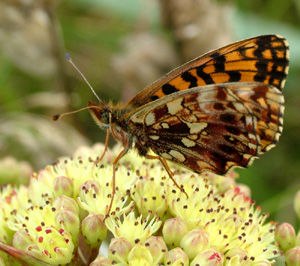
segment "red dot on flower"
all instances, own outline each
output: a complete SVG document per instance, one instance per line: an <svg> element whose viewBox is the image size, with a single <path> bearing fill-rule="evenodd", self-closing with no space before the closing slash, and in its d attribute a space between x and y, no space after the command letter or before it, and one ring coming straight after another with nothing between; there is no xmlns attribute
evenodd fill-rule
<svg viewBox="0 0 300 266"><path fill-rule="evenodd" d="M67 244L69 241L69 239L65 238L64 240Z"/></svg>
<svg viewBox="0 0 300 266"><path fill-rule="evenodd" d="M48 257L49 253L47 250L43 250L43 251Z"/></svg>
<svg viewBox="0 0 300 266"><path fill-rule="evenodd" d="M7 204L11 204L11 197L10 196L8 197L5 198Z"/></svg>
<svg viewBox="0 0 300 266"><path fill-rule="evenodd" d="M43 242L43 237L41 235L38 239L38 242L41 243Z"/></svg>
<svg viewBox="0 0 300 266"><path fill-rule="evenodd" d="M51 229L47 229L45 230L46 234L52 233L52 230Z"/></svg>
<svg viewBox="0 0 300 266"><path fill-rule="evenodd" d="M239 187L235 187L234 190L235 194L239 194L240 192L240 188Z"/></svg>
<svg viewBox="0 0 300 266"><path fill-rule="evenodd" d="M59 249L59 247L55 247L54 250L56 253L57 249Z"/></svg>
<svg viewBox="0 0 300 266"><path fill-rule="evenodd" d="M210 260L214 260L221 261L221 258L219 254L215 252L215 253L208 258Z"/></svg>
<svg viewBox="0 0 300 266"><path fill-rule="evenodd" d="M59 231L60 234L63 234L64 232L63 228L62 230L61 228Z"/></svg>
<svg viewBox="0 0 300 266"><path fill-rule="evenodd" d="M249 196L245 196L245 198L244 196L245 202L251 202L252 201L250 197Z"/></svg>
<svg viewBox="0 0 300 266"><path fill-rule="evenodd" d="M41 226L37 226L36 229L36 231L40 232L41 230L42 232L42 227Z"/></svg>

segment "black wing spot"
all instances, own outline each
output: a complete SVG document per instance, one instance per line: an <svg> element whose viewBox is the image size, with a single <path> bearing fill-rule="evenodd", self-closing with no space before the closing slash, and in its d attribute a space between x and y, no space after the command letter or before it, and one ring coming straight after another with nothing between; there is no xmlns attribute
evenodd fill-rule
<svg viewBox="0 0 300 266"><path fill-rule="evenodd" d="M218 146L218 150L219 149L225 153L228 154L233 155L231 154L236 154L237 152L235 148L234 150L234 148L224 144L222 144Z"/></svg>
<svg viewBox="0 0 300 266"><path fill-rule="evenodd" d="M156 100L160 98L156 95L152 95L151 97L151 101L155 101Z"/></svg>
<svg viewBox="0 0 300 266"><path fill-rule="evenodd" d="M215 83L212 78L210 74L205 73L203 70L203 66L200 66L196 68L197 74L198 76L204 80L206 84L215 84Z"/></svg>
<svg viewBox="0 0 300 266"><path fill-rule="evenodd" d="M230 123L234 122L235 120L235 115L231 114L221 114L219 119L223 122Z"/></svg>
<svg viewBox="0 0 300 266"><path fill-rule="evenodd" d="M181 75L181 77L182 79L187 82L190 82L189 88L197 87L198 86L197 83L197 78L192 75L192 74L187 71L185 72Z"/></svg>
<svg viewBox="0 0 300 266"><path fill-rule="evenodd" d="M178 91L178 89L174 86L171 85L167 83L162 86L162 90L165 95L168 95Z"/></svg>
<svg viewBox="0 0 300 266"><path fill-rule="evenodd" d="M220 55L215 59L216 61L214 65L215 67L215 72L225 72L225 65L226 59L224 55Z"/></svg>
<svg viewBox="0 0 300 266"><path fill-rule="evenodd" d="M214 105L214 109L217 110L223 111L227 108L221 103L215 103Z"/></svg>
<svg viewBox="0 0 300 266"><path fill-rule="evenodd" d="M229 82L237 82L241 80L241 73L238 71L228 71L226 72L229 76Z"/></svg>
<svg viewBox="0 0 300 266"><path fill-rule="evenodd" d="M240 135L241 132L240 129L239 129L236 127L230 126L226 126L226 130L230 133L234 135Z"/></svg>

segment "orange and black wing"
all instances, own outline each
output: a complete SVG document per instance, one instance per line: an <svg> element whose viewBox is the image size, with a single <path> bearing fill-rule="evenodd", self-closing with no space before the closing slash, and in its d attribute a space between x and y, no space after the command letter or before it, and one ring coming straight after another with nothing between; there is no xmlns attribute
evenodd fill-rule
<svg viewBox="0 0 300 266"><path fill-rule="evenodd" d="M255 158L271 148L277 143L282 131L284 104L284 99L281 91L274 86L257 83L234 82L215 85L208 85L194 88L166 96L148 104L131 116L130 122L143 124L143 134L146 138L146 143L155 153L164 158L191 169L196 172L209 171L219 174L225 174L232 166L248 167Z"/></svg>
<svg viewBox="0 0 300 266"><path fill-rule="evenodd" d="M264 84L271 85L282 90L287 76L289 59L288 48L288 43L283 37L275 35L264 35L240 41L226 46L210 52L193 60L170 72L154 83L147 87L128 102L129 106L134 109L170 94L200 86L230 82L260 82Z"/></svg>

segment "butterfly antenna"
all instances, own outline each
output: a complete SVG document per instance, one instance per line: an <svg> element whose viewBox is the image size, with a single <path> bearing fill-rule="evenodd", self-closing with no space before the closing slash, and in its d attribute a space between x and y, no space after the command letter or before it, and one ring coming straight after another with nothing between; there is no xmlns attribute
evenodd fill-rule
<svg viewBox="0 0 300 266"><path fill-rule="evenodd" d="M99 103L103 103L102 102L99 97L96 93L93 88L88 81L81 71L79 69L72 60L72 59L68 53L65 56L65 57L68 61L76 70L81 76L83 79L87 84L90 88L93 93L97 99L98 99Z"/></svg>
<svg viewBox="0 0 300 266"><path fill-rule="evenodd" d="M68 112L67 112L60 114L55 115L51 118L55 121L56 121L63 117L63 116L70 115L80 112L84 110L90 109L94 108L92 109L101 109L101 107L99 106L88 106L86 107L80 108L80 109Z"/></svg>

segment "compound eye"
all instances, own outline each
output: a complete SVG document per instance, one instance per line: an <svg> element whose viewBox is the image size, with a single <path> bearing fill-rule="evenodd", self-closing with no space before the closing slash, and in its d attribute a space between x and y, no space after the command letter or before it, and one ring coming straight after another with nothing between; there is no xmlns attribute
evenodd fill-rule
<svg viewBox="0 0 300 266"><path fill-rule="evenodd" d="M110 124L110 116L111 116L110 112L106 111L104 111L101 115L101 119L103 123L104 124L108 124L106 125Z"/></svg>

